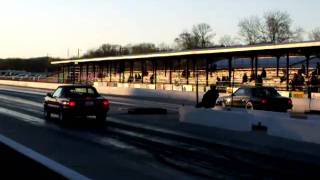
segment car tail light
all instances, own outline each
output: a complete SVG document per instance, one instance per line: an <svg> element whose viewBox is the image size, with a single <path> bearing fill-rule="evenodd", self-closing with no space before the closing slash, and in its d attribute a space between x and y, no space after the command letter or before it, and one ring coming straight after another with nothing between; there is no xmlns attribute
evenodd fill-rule
<svg viewBox="0 0 320 180"><path fill-rule="evenodd" d="M103 106L107 108L108 108L110 103L109 102L108 100L103 100Z"/></svg>
<svg viewBox="0 0 320 180"><path fill-rule="evenodd" d="M262 104L266 104L267 102L267 100L266 99L262 99L261 102Z"/></svg>
<svg viewBox="0 0 320 180"><path fill-rule="evenodd" d="M292 104L292 100L290 98L288 101L288 104Z"/></svg>
<svg viewBox="0 0 320 180"><path fill-rule="evenodd" d="M77 104L73 101L70 101L69 104L70 107L75 107L76 105Z"/></svg>

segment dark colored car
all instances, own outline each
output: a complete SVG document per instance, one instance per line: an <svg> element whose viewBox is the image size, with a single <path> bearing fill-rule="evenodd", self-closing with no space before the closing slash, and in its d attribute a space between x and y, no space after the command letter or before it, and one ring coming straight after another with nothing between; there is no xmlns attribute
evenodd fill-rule
<svg viewBox="0 0 320 180"><path fill-rule="evenodd" d="M269 87L241 87L234 93L230 96L221 98L218 100L218 104L223 105L221 106L243 107L247 109L264 110L269 111L286 112L291 109L293 107L291 99L280 95L275 88Z"/></svg>
<svg viewBox="0 0 320 180"><path fill-rule="evenodd" d="M63 121L67 121L73 117L77 117L96 116L96 120L100 122L104 122L107 116L107 112L109 111L109 101L100 95L95 88L91 86L73 85L68 85L66 86L61 86L56 89L52 94L48 93L44 100L44 115L46 119L50 119L51 114L56 114L59 116L59 120Z"/></svg>

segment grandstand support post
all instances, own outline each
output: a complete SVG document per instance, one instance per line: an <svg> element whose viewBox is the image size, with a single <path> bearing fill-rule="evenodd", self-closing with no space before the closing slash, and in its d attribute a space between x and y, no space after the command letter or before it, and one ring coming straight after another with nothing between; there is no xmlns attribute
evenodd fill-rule
<svg viewBox="0 0 320 180"><path fill-rule="evenodd" d="M154 72L155 70L154 77L155 89L157 89L157 73L158 67L157 66L157 62L155 59L154 64L155 62L154 67L155 67Z"/></svg>
<svg viewBox="0 0 320 180"><path fill-rule="evenodd" d="M100 77L101 75L100 79L101 77L101 82L103 82L103 78L104 68L104 63L101 63L100 66Z"/></svg>
<svg viewBox="0 0 320 180"><path fill-rule="evenodd" d="M209 61L207 57L206 60L206 86L209 86Z"/></svg>
<svg viewBox="0 0 320 180"><path fill-rule="evenodd" d="M255 78L257 82L258 72L258 58L256 55L255 60Z"/></svg>
<svg viewBox="0 0 320 180"><path fill-rule="evenodd" d="M96 77L96 64L95 63L91 66L93 66L93 81L95 81Z"/></svg>
<svg viewBox="0 0 320 180"><path fill-rule="evenodd" d="M82 64L79 64L80 73L79 76L79 82L81 85L82 81Z"/></svg>
<svg viewBox="0 0 320 180"><path fill-rule="evenodd" d="M132 61L130 61L130 76L133 76L134 62Z"/></svg>
<svg viewBox="0 0 320 180"><path fill-rule="evenodd" d="M309 75L309 68L310 64L309 66L310 59L310 55L308 53L306 56L306 76L308 79Z"/></svg>
<svg viewBox="0 0 320 180"><path fill-rule="evenodd" d="M167 77L167 61L164 62L164 67L165 77Z"/></svg>
<svg viewBox="0 0 320 180"><path fill-rule="evenodd" d="M199 72L197 63L195 63L196 75L196 105L200 104L199 103Z"/></svg>
<svg viewBox="0 0 320 180"><path fill-rule="evenodd" d="M64 67L66 66L62 65L62 83L65 83L65 68Z"/></svg>
<svg viewBox="0 0 320 180"><path fill-rule="evenodd" d="M75 84L76 76L76 72L75 74L76 70L75 72L76 68L76 64L73 64L72 67L73 67L72 71L73 77L72 75L72 80L73 84Z"/></svg>
<svg viewBox="0 0 320 180"><path fill-rule="evenodd" d="M86 69L86 84L88 84L89 80L89 64L87 62Z"/></svg>
<svg viewBox="0 0 320 180"><path fill-rule="evenodd" d="M110 62L108 63L109 69L109 81L112 82L112 62Z"/></svg>
<svg viewBox="0 0 320 180"><path fill-rule="evenodd" d="M252 56L251 59L251 74L255 73L254 72L254 61L255 57Z"/></svg>
<svg viewBox="0 0 320 180"><path fill-rule="evenodd" d="M186 63L186 78L187 82L186 82L188 86L189 82L189 61L187 58Z"/></svg>
<svg viewBox="0 0 320 180"><path fill-rule="evenodd" d="M229 77L228 75L230 84L231 87L232 70L232 61L233 57L229 57L228 61L228 65Z"/></svg>
<svg viewBox="0 0 320 180"><path fill-rule="evenodd" d="M289 59L290 61L289 53L287 53L286 64L286 88L288 92L289 90L289 73L290 75L289 70Z"/></svg>
<svg viewBox="0 0 320 180"><path fill-rule="evenodd" d="M169 63L169 83L172 84L172 74L173 64L171 60Z"/></svg>
<svg viewBox="0 0 320 180"><path fill-rule="evenodd" d="M275 57L277 58L276 67L276 76L279 77L279 62L281 57L279 56Z"/></svg>
<svg viewBox="0 0 320 180"><path fill-rule="evenodd" d="M70 80L70 65L67 65L67 83L71 83L69 82Z"/></svg>
<svg viewBox="0 0 320 180"><path fill-rule="evenodd" d="M144 69L145 65L144 67L145 61L141 61L141 82L143 85L144 81L144 77L145 67Z"/></svg>
<svg viewBox="0 0 320 180"><path fill-rule="evenodd" d="M121 66L123 67L121 67L122 73L121 71L122 75L122 83L125 83L125 62L126 61L122 62Z"/></svg>

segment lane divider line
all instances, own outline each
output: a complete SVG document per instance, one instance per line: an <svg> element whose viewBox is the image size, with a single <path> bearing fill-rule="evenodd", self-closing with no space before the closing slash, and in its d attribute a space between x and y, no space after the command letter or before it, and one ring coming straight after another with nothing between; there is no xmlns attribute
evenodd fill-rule
<svg viewBox="0 0 320 180"><path fill-rule="evenodd" d="M4 144L18 152L31 159L41 164L51 170L69 179L80 180L89 180L89 178L65 166L37 152L36 152L29 148L21 144L20 144L13 140L1 134L0 135L0 142Z"/></svg>

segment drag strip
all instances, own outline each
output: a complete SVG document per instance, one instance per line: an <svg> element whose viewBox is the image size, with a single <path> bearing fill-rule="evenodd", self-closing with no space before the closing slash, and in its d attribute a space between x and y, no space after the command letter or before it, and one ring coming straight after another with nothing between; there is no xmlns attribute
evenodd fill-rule
<svg viewBox="0 0 320 180"><path fill-rule="evenodd" d="M112 179L128 179L135 177L138 179L169 179L173 178L194 179L194 177L173 169L161 163L149 153L143 150L108 135L104 128L98 128L86 122L78 127L65 127L56 122L47 122L42 117L42 102L43 94L27 93L0 90L0 133L9 138L46 156L89 177L95 179L108 179L109 176ZM50 134L50 138L46 138L47 134ZM78 149L82 150L78 152L73 152Z"/></svg>

